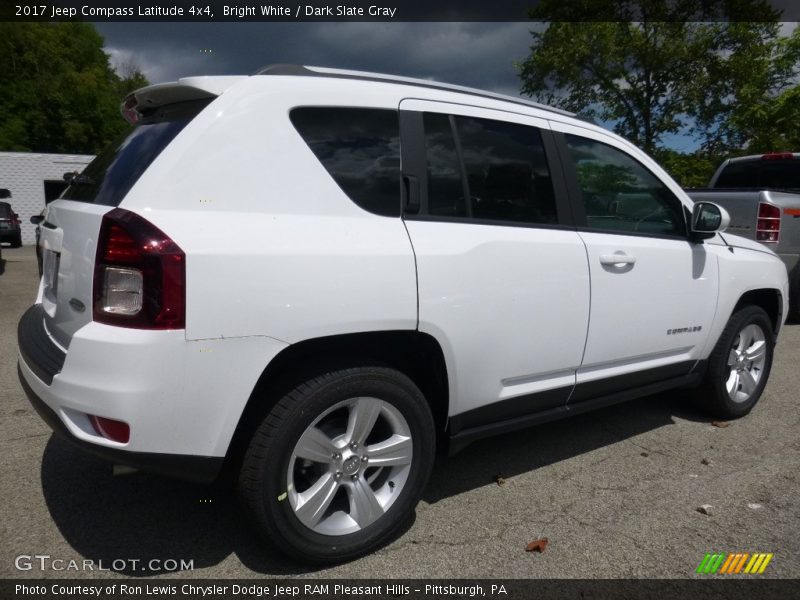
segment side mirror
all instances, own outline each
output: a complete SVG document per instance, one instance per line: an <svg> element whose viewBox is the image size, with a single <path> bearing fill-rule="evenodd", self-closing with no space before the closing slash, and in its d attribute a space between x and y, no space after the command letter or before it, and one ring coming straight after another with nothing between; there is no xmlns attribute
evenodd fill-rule
<svg viewBox="0 0 800 600"><path fill-rule="evenodd" d="M696 240L708 239L714 236L718 232L724 231L730 225L730 215L725 209L718 205L710 202L696 202L692 211L691 226L691 230L692 238Z"/></svg>
<svg viewBox="0 0 800 600"><path fill-rule="evenodd" d="M40 214L36 215L34 215L30 217L30 223L36 225L40 224L44 219L44 216Z"/></svg>

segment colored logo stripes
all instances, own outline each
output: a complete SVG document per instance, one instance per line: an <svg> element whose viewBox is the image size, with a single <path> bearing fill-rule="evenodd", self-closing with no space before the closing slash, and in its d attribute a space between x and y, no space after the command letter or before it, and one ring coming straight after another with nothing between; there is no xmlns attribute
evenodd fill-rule
<svg viewBox="0 0 800 600"><path fill-rule="evenodd" d="M696 573L709 574L762 574L775 554L771 553L706 553L704 558L696 570Z"/></svg>

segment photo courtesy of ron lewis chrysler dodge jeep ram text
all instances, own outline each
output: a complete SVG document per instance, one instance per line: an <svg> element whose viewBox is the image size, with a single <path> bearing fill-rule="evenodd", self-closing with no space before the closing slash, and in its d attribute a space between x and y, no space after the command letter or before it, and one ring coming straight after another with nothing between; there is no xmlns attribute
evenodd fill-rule
<svg viewBox="0 0 800 600"><path fill-rule="evenodd" d="M19 375L31 402L52 428L86 449L118 463L198 481L212 481L224 466L237 474L240 493L256 525L276 547L306 562L323 563L353 559L390 541L411 515L429 478L436 448L458 449L473 440L668 389L695 386L701 407L720 418L740 418L754 407L768 380L776 337L784 322L788 298L787 268L764 244L724 233L729 215L713 203L695 202L648 156L616 135L555 109L482 91L384 75L282 65L246 77L193 77L140 89L126 98L121 111L136 127L95 159L50 206L41 228L43 274L37 299L19 322Z"/></svg>

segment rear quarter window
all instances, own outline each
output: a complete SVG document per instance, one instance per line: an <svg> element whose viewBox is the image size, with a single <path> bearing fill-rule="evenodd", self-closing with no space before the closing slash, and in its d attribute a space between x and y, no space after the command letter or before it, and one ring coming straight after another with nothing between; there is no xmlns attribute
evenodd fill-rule
<svg viewBox="0 0 800 600"><path fill-rule="evenodd" d="M399 118L396 110L341 107L299 107L291 111L290 118L297 131L329 174L349 198L361 208L377 215L396 217L400 215L400 145Z"/></svg>

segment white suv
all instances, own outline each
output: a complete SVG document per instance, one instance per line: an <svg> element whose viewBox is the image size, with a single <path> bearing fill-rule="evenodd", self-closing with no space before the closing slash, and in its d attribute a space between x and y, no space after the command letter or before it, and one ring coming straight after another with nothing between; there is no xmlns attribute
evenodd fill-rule
<svg viewBox="0 0 800 600"><path fill-rule="evenodd" d="M33 404L51 427L88 450L117 462L188 479L211 481L224 465L236 468L243 501L266 536L295 557L318 563L349 560L389 541L413 510L428 479L437 446L456 450L470 441L674 387L700 385L699 399L715 416L741 417L755 405L768 380L775 338L785 319L788 291L785 265L763 245L724 233L727 214L711 203L694 203L654 161L624 139L563 112L514 98L426 81L317 68L276 66L250 77L196 77L140 89L124 101L123 114L138 126L94 160L51 207L42 228L43 276L38 297L19 322L19 377Z"/></svg>

